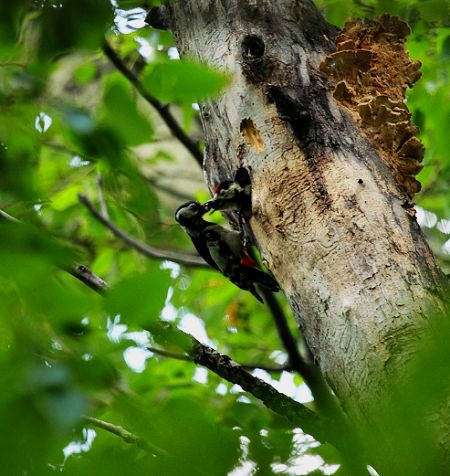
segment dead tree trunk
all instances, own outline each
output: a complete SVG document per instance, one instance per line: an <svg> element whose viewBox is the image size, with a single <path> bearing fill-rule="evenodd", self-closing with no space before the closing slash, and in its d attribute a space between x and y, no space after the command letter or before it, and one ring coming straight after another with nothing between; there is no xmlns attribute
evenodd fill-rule
<svg viewBox="0 0 450 476"><path fill-rule="evenodd" d="M170 24L181 52L231 72L234 83L218 98L200 106L206 141L205 173L210 186L233 177L237 167L247 167L252 178L252 208L251 229L267 265L281 285L315 358L349 418L364 435L372 435L383 450L369 457L382 474L427 474L396 466L396 445L377 417L394 402L390 386L411 357L421 328L429 322L430 310L443 310L444 279L417 224L410 200L419 187L413 176L420 168L423 151L403 100L405 88L418 78L418 64L410 60L403 46L409 27L397 18L385 16L369 24L353 23L342 32L326 23L309 0L175 0L169 3Z"/></svg>

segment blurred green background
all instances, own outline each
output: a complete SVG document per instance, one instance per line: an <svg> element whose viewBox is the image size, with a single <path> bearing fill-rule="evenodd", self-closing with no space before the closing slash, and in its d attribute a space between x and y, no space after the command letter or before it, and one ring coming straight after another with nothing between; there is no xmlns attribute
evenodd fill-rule
<svg viewBox="0 0 450 476"><path fill-rule="evenodd" d="M177 326L240 362L278 368L287 361L267 308L213 271L183 266L168 260L150 260L115 237L78 201L81 192L119 228L159 249L193 253L190 241L174 222L173 211L182 200L209 198L198 163L171 133L155 110L105 56L102 47L105 37L122 62L138 77L143 88L161 103L170 103L170 111L190 138L203 148L197 101L215 95L231 81L227 75L194 62L180 61L171 34L145 25L146 10L157 2L83 0L37 1L18 0L0 3L0 209L7 213L0 222L0 423L1 468L5 475L118 475L149 474L162 475L339 474L340 457L330 445L320 445L238 388L189 362L164 356L150 349L184 355L183 341L174 330ZM448 126L450 117L450 27L446 0L402 1L321 0L315 2L329 21L341 27L346 20L388 12L406 19L413 30L407 44L412 58L422 61L423 77L408 94L407 102L426 148L425 166L419 177L424 191L416 197L418 218L444 270L450 271L450 167ZM258 370L254 373L301 402L311 401L310 393L297 374ZM87 265L113 287L104 298L66 272L74 262ZM92 416L125 428L147 442L147 449L129 443L85 418ZM172 323L172 327L160 326L160 320Z"/></svg>

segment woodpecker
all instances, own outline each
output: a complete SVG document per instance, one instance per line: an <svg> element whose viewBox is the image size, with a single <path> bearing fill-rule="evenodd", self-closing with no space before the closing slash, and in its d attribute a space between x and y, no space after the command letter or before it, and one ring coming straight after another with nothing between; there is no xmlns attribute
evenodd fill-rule
<svg viewBox="0 0 450 476"><path fill-rule="evenodd" d="M248 218L251 211L251 184L249 174L245 168L239 168L236 173L234 180L229 180L219 183L215 188L213 198L204 204L208 209L221 210L227 210L227 209L236 211Z"/></svg>
<svg viewBox="0 0 450 476"><path fill-rule="evenodd" d="M256 290L255 284L260 284L275 292L279 290L279 286L269 274L258 269L254 261L247 252L244 246L239 232L227 229L219 225L204 220L203 216L209 209L196 201L190 201L180 205L175 214L176 220L187 232L199 254L204 258L206 262L219 271L239 288L250 291L259 301L264 302Z"/></svg>

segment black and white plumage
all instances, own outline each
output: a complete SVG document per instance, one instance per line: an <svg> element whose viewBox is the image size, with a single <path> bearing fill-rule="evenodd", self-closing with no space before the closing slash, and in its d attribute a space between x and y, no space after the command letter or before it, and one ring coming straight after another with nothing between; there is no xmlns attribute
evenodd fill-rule
<svg viewBox="0 0 450 476"><path fill-rule="evenodd" d="M206 231L205 236L208 250L212 259L217 265L222 274L236 285L242 289L250 291L259 301L264 302L256 290L255 284L260 284L275 292L279 290L278 285L270 275L258 269L255 262L246 252L242 244L240 233L224 229L220 226L221 230L214 229Z"/></svg>
<svg viewBox="0 0 450 476"><path fill-rule="evenodd" d="M234 210L245 216L251 213L251 183L249 175L245 168L241 168L237 170L234 180L227 180L220 183L215 187L213 198L204 204L206 208L217 210Z"/></svg>
<svg viewBox="0 0 450 476"><path fill-rule="evenodd" d="M279 287L275 280L268 274L258 269L246 251L239 232L227 229L219 225L204 220L203 216L207 211L206 206L194 201L190 201L181 205L176 211L175 218L188 234L198 252L205 260L209 264L220 272L239 288L250 291L262 303L262 299L256 291L255 284L263 285L272 291L278 291Z"/></svg>

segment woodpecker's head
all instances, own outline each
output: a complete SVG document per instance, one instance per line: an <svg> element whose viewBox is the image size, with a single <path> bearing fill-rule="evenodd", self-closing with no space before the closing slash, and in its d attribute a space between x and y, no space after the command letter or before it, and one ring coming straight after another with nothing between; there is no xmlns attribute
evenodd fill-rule
<svg viewBox="0 0 450 476"><path fill-rule="evenodd" d="M188 227L193 223L202 217L208 210L205 206L195 201L189 201L179 206L175 213L175 218L178 223L183 226Z"/></svg>
<svg viewBox="0 0 450 476"><path fill-rule="evenodd" d="M239 203L241 195L245 193L244 188L236 182L230 181L224 181L219 184L215 187L214 192L213 198L204 203L205 208L208 210L212 209L217 210L231 209L235 208L239 208Z"/></svg>

